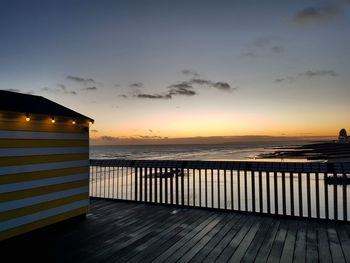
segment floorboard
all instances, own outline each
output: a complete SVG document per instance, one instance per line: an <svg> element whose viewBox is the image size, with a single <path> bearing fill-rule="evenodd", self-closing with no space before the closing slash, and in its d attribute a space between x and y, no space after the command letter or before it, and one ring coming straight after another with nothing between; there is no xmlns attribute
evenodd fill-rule
<svg viewBox="0 0 350 263"><path fill-rule="evenodd" d="M172 262L291 262L299 263L310 262L350 262L350 225L331 222L311 221L235 213L208 210L145 204L92 198L89 212L85 219L73 220L48 227L4 241L0 243L0 252L3 259L11 257L11 262L23 261L46 262Z"/></svg>

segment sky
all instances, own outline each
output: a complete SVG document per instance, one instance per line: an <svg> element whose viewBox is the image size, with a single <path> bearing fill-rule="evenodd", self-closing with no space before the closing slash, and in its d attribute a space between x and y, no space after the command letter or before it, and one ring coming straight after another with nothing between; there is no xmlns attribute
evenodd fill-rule
<svg viewBox="0 0 350 263"><path fill-rule="evenodd" d="M10 90L44 96L96 120L90 131L93 143L115 144L132 140L167 140L176 138L250 136L335 136L341 128L350 128L350 85L350 0L308 1L254 1L250 0L234 1L161 0L67 1L32 1L0 0L0 89Z"/></svg>

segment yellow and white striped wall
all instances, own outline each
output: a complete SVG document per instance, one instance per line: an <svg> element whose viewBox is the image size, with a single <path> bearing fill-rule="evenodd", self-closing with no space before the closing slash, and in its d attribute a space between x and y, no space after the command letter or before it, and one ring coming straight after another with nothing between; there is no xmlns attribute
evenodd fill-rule
<svg viewBox="0 0 350 263"><path fill-rule="evenodd" d="M76 216L87 213L89 204L89 145L88 120L72 121L67 118L55 118L54 124L50 116L37 116L28 121L23 113L6 115L0 113L0 240L2 240Z"/></svg>

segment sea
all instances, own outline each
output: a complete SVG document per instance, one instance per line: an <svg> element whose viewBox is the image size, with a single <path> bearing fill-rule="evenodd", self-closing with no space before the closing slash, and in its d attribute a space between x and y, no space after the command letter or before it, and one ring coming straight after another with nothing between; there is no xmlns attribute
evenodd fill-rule
<svg viewBox="0 0 350 263"><path fill-rule="evenodd" d="M298 140L287 140L285 141L261 141L237 142L218 144L187 144L165 145L118 145L90 146L90 159L130 159L137 160L141 159L172 160L192 160L215 161L283 161L289 161L285 159L263 159L260 155L274 152L277 149L283 147L288 147L312 143L312 141ZM300 159L296 161L307 161L304 159Z"/></svg>

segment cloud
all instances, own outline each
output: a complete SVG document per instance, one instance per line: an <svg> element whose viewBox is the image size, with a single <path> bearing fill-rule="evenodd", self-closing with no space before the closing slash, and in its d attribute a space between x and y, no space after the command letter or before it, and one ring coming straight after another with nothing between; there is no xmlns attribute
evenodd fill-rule
<svg viewBox="0 0 350 263"><path fill-rule="evenodd" d="M134 97L144 99L171 99L176 96L194 96L198 94L197 89L203 86L207 88L214 88L221 91L230 91L234 90L229 83L221 81L217 82L203 78L194 77L200 75L198 73L192 70L183 70L182 73L188 76L193 77L186 81L181 81L181 82L169 85L164 92L156 93L144 93L137 89L144 86L141 82L136 82L129 85L129 87L133 87L135 89L128 95L124 94L118 95L123 98Z"/></svg>
<svg viewBox="0 0 350 263"><path fill-rule="evenodd" d="M134 88L141 88L145 85L141 82L135 82L130 84L129 83L129 87Z"/></svg>
<svg viewBox="0 0 350 263"><path fill-rule="evenodd" d="M271 46L271 51L274 53L280 53L284 52L284 47L282 46L273 46L272 48Z"/></svg>
<svg viewBox="0 0 350 263"><path fill-rule="evenodd" d="M333 70L318 70L314 71L310 70L308 70L304 72L299 74L301 76L305 76L309 78L321 76L329 76L336 77L339 75Z"/></svg>
<svg viewBox="0 0 350 263"><path fill-rule="evenodd" d="M266 36L262 36L255 39L251 44L246 47L242 54L243 57L249 57L251 58L266 54L280 54L284 52L285 50L284 46L282 45L283 41L279 36L268 35Z"/></svg>
<svg viewBox="0 0 350 263"><path fill-rule="evenodd" d="M311 79L309 78L322 77L335 77L339 76L338 73L333 70L307 70L301 73L300 73L293 77L290 76L281 78L277 78L272 82L276 83L280 83L284 82L291 83L295 82L298 78L303 78L305 77Z"/></svg>
<svg viewBox="0 0 350 263"><path fill-rule="evenodd" d="M212 82L210 80L195 78L193 80L192 78L189 82L192 84L205 85L212 85Z"/></svg>
<svg viewBox="0 0 350 263"><path fill-rule="evenodd" d="M145 94L144 93L135 95L137 98L150 99L171 99L172 97L171 95L167 94L164 95L160 94Z"/></svg>
<svg viewBox="0 0 350 263"><path fill-rule="evenodd" d="M285 81L285 79L283 78L278 78L273 81L276 83L280 83Z"/></svg>
<svg viewBox="0 0 350 263"><path fill-rule="evenodd" d="M77 94L76 91L70 90L67 89L65 85L61 84L57 84L58 88L59 86L61 90L64 94L70 94L75 95Z"/></svg>
<svg viewBox="0 0 350 263"><path fill-rule="evenodd" d="M93 87L87 87L82 89L88 91L93 91L97 90L97 87L95 86L91 86Z"/></svg>
<svg viewBox="0 0 350 263"><path fill-rule="evenodd" d="M317 23L331 20L338 16L340 13L342 5L338 4L338 5L335 4L323 7L308 7L301 10L296 13L292 18L293 21L298 24L305 25L303 24Z"/></svg>
<svg viewBox="0 0 350 263"><path fill-rule="evenodd" d="M183 74L187 76L191 76L196 77L200 76L200 74L193 70L189 69L184 69L180 72Z"/></svg>
<svg viewBox="0 0 350 263"><path fill-rule="evenodd" d="M75 76L69 75L65 78L72 81L73 81L77 83L86 85L97 84L102 84L97 82L94 79L90 78L86 78Z"/></svg>
<svg viewBox="0 0 350 263"><path fill-rule="evenodd" d="M95 129L91 129L90 132L93 133L98 133L99 131Z"/></svg>
<svg viewBox="0 0 350 263"><path fill-rule="evenodd" d="M226 82L217 82L213 84L214 88L225 91L229 91L232 90L231 86Z"/></svg>

